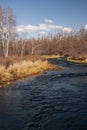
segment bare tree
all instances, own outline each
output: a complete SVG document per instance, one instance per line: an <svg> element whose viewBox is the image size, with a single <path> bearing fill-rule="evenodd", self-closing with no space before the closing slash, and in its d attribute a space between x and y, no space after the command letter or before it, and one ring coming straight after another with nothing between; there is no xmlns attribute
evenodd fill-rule
<svg viewBox="0 0 87 130"><path fill-rule="evenodd" d="M11 8L7 7L9 8L4 9L3 10L1 6L0 9L0 34L2 42L3 52L4 56L7 57L8 57L9 51L9 46L11 39L12 41L13 33L15 33L14 28L15 30L15 17Z"/></svg>
<svg viewBox="0 0 87 130"><path fill-rule="evenodd" d="M3 10L1 4L0 6L0 42L2 40L3 28L2 22L3 20Z"/></svg>
<svg viewBox="0 0 87 130"><path fill-rule="evenodd" d="M29 33L23 32L21 35L20 39L21 43L21 61L24 55L25 46L27 42L27 38L26 38L28 34Z"/></svg>
<svg viewBox="0 0 87 130"><path fill-rule="evenodd" d="M32 48L31 49L31 54L33 55L35 50L42 45L40 41L38 40L40 39L36 40L33 38L31 41Z"/></svg>

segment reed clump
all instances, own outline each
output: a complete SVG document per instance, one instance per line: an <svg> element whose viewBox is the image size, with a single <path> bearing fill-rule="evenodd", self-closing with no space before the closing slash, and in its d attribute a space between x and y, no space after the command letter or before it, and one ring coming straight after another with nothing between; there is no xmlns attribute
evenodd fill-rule
<svg viewBox="0 0 87 130"><path fill-rule="evenodd" d="M78 63L82 63L87 64L87 57L85 58L81 57L75 58L71 57L67 57L67 60L71 62Z"/></svg>
<svg viewBox="0 0 87 130"><path fill-rule="evenodd" d="M3 84L9 84L11 82L16 81L14 80L25 78L25 77L38 74L50 69L59 69L59 67L51 64L47 61L44 61L38 60L36 61L21 61L10 65L6 68L5 66L0 66L0 83Z"/></svg>

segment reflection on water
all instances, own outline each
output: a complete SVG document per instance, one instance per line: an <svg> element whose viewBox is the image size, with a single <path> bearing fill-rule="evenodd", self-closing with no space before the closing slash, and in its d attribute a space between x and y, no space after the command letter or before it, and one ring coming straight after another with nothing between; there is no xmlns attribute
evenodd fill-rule
<svg viewBox="0 0 87 130"><path fill-rule="evenodd" d="M6 86L4 89L0 90L0 130L52 130L87 130L87 66L75 64L71 64L61 59L57 60L51 61L56 63L67 67L68 68L60 72L56 71L45 72L44 74L38 76L31 79L22 80L18 81L8 88Z"/></svg>

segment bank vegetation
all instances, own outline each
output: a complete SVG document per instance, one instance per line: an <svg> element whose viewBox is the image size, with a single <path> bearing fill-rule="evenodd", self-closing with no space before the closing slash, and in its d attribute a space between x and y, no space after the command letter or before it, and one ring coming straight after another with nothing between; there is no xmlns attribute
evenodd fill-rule
<svg viewBox="0 0 87 130"><path fill-rule="evenodd" d="M50 32L48 35L38 36L36 39L35 37L31 38L26 37L26 34L19 35L16 31L15 29L16 23L16 19L13 12L11 8L9 8L3 9L1 5L0 8L0 83L8 82L8 83L14 80L28 76L43 72L43 71L56 68L57 67L52 65L46 60L49 58L53 58L64 57L68 60L74 62L74 61L78 62L87 63L87 31L84 27L80 29L77 31L73 31L69 33L61 31L56 32L55 34Z"/></svg>

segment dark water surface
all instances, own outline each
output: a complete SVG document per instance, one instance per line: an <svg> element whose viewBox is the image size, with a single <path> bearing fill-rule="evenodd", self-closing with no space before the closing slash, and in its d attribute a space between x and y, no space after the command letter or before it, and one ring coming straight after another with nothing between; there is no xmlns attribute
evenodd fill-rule
<svg viewBox="0 0 87 130"><path fill-rule="evenodd" d="M60 65L61 65L66 68L61 71L52 71L46 72L41 75L34 77L30 79L22 80L18 81L11 86L9 87L5 87L4 89L0 90L0 130L87 130L87 65L70 63L68 62L64 59L54 59L49 61L55 64Z"/></svg>

